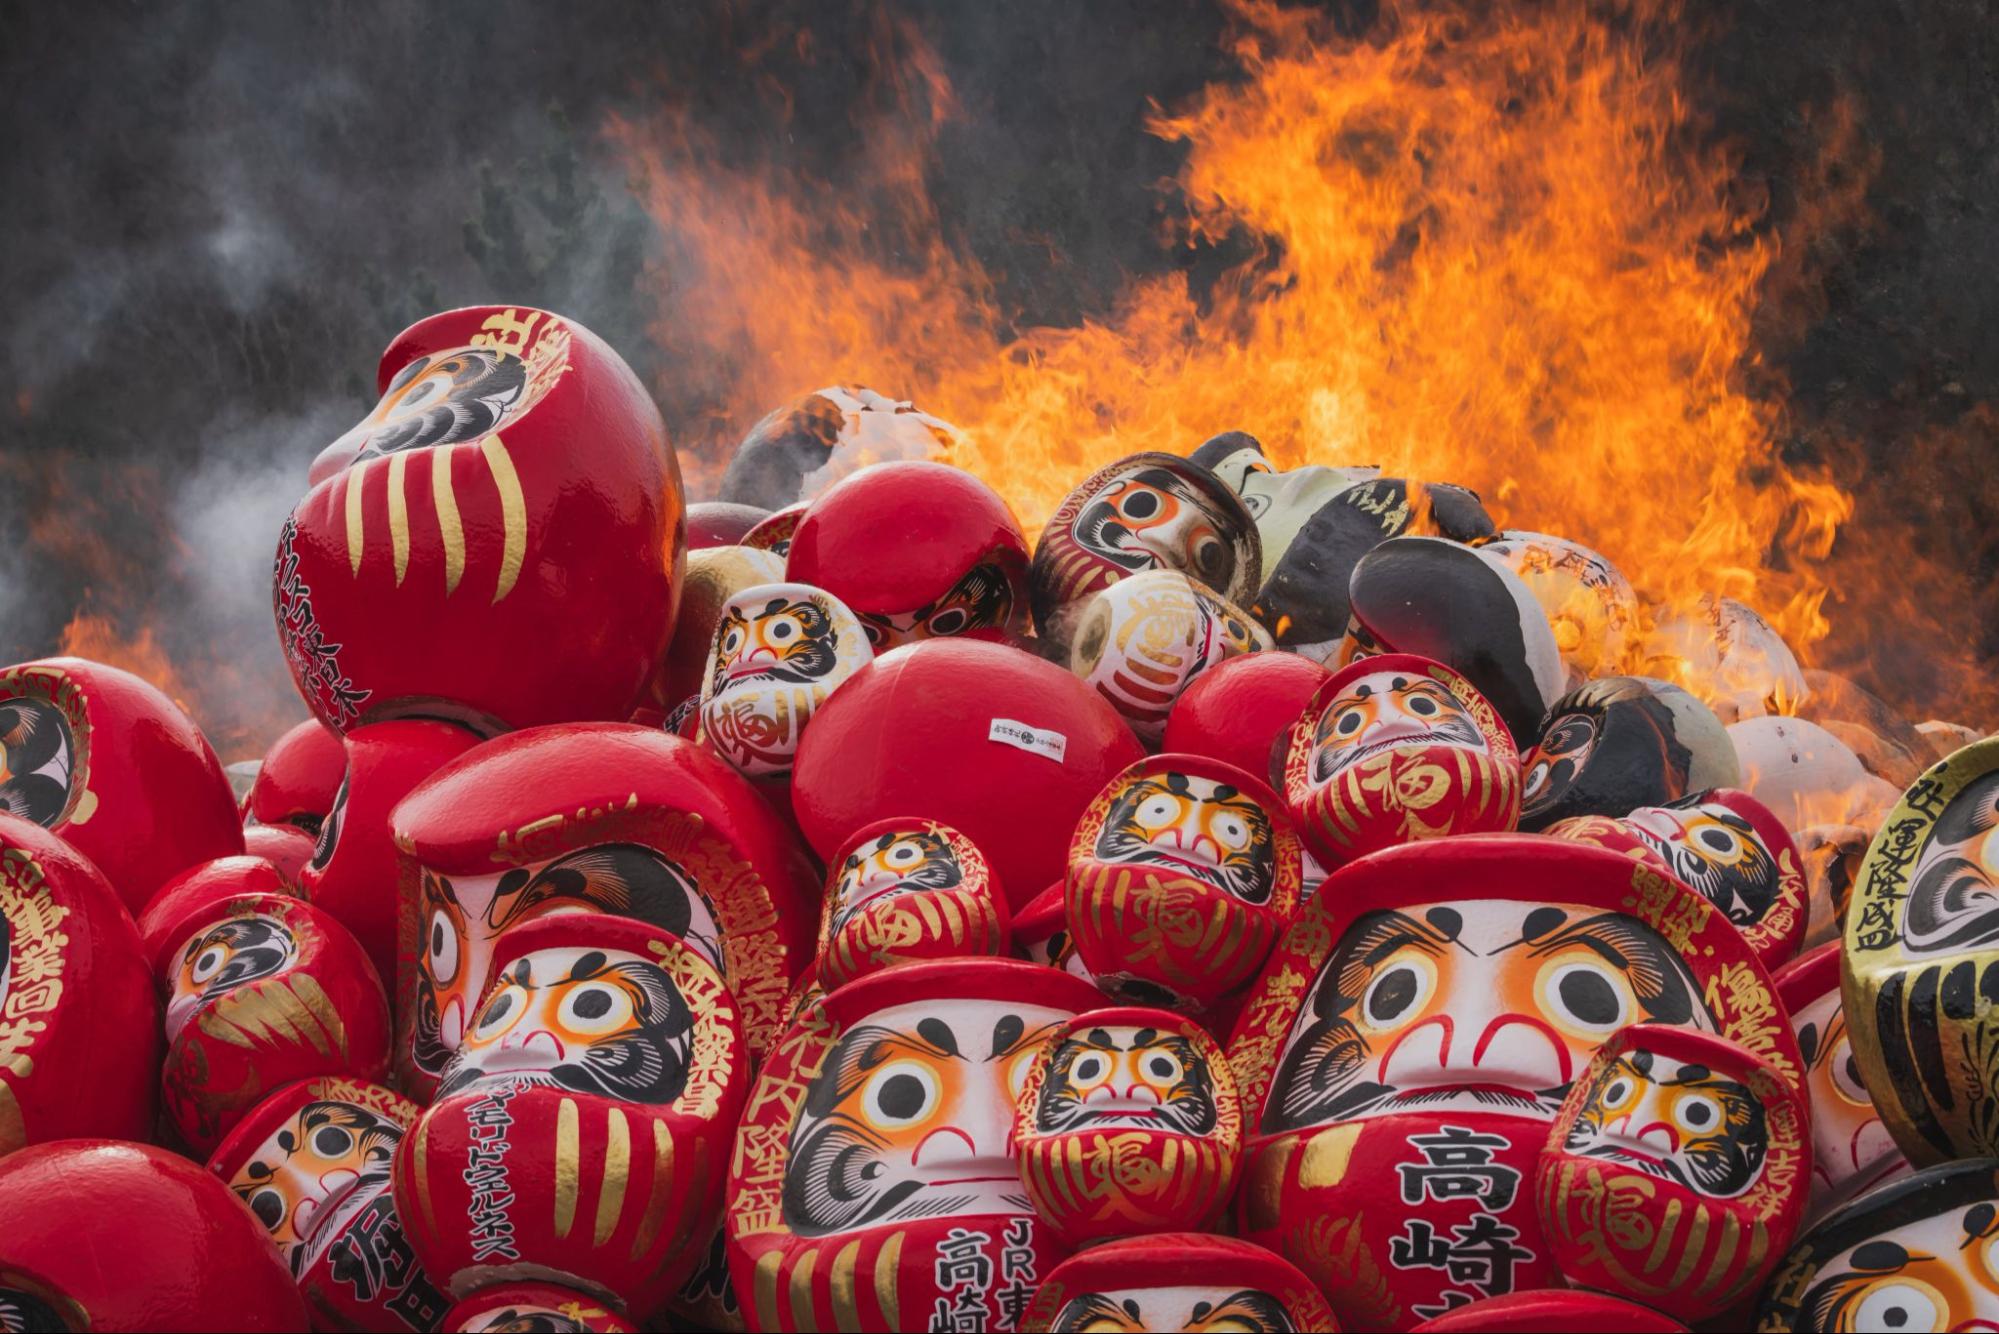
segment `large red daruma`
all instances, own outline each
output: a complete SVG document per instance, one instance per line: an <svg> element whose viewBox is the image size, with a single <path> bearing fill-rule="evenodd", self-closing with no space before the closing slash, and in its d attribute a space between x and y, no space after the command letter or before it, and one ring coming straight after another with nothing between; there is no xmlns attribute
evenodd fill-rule
<svg viewBox="0 0 1999 1334"><path fill-rule="evenodd" d="M154 1124L161 1045L158 1001L136 929L111 887L91 864L60 839L23 819L0 813L0 1159L29 1144L77 1134L146 1139Z"/></svg>
<svg viewBox="0 0 1999 1334"><path fill-rule="evenodd" d="M0 811L24 817L58 834L99 868L135 916L164 881L197 862L243 853L243 836L236 799L215 753L195 725L164 693L130 673L80 658L52 658L0 670Z"/></svg>
<svg viewBox="0 0 1999 1334"><path fill-rule="evenodd" d="M1703 898L1645 864L1604 849L1532 836L1499 834L1433 840L1381 851L1333 873L1275 948L1227 1046L1249 1120L1238 1209L1243 1235L1291 1258L1324 1288L1343 1324L1399 1330L1476 1298L1552 1285L1557 1275L1532 1197L1536 1164L1564 1099L1600 1044L1629 1022L1672 1023L1732 1039L1800 1088L1803 1064L1766 973L1738 932Z"/></svg>
<svg viewBox="0 0 1999 1334"><path fill-rule="evenodd" d="M368 417L322 453L312 468L313 488L284 524L274 569L274 607L286 657L298 688L316 715L334 730L409 714L455 717L485 727L628 717L661 657L674 619L683 543L683 503L678 465L657 409L627 365L590 331L560 316L529 308L474 307L431 316L399 334L383 355L377 375L384 397Z"/></svg>

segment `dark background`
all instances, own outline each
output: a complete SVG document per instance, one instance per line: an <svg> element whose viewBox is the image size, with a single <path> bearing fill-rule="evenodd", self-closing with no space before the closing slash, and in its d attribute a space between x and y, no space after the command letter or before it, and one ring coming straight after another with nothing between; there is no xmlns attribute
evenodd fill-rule
<svg viewBox="0 0 1999 1334"><path fill-rule="evenodd" d="M1001 321L1059 325L1105 309L1126 275L1181 262L1158 239L1181 149L1145 133L1146 114L1238 73L1219 42L1230 20L1218 6L1064 0L898 5L823 3L362 4L0 5L0 274L7 401L0 406L0 662L51 653L79 608L180 667L174 684L231 759L256 754L274 722L298 715L269 620L268 553L313 454L371 407L374 357L396 329L438 308L497 300L551 307L581 319L623 352L659 397L684 451L724 451L748 424L720 408L727 367L672 365L653 337L659 298L641 276L672 243L640 208L605 123L673 108L717 155L837 185L868 147L865 124L896 112L904 92L878 74L920 45L934 52L960 106L929 153L928 184L945 236L995 275ZM1887 692L1916 717L1951 713L1962 686L1935 665L1999 660L1999 483L1993 482L1999 341L1999 9L1977 0L1763 0L1706 20L1689 65L1689 89L1783 222L1819 157L1822 109L1844 99L1876 164L1863 218L1812 236L1807 259L1822 278L1804 335L1770 332L1761 352L1790 384L1799 456L1838 447L1865 451L1858 512L1836 554L1863 563L1890 532L1966 576L1898 643L1831 641L1819 656ZM1351 35L1387 21L1366 3L1333 11Z"/></svg>

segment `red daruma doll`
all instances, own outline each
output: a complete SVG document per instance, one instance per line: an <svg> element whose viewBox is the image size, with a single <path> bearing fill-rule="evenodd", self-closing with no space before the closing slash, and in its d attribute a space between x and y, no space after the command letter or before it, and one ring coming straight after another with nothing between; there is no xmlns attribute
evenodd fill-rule
<svg viewBox="0 0 1999 1334"><path fill-rule="evenodd" d="M1037 1212L1072 1246L1140 1233L1208 1229L1216 1223L1235 1182L1241 1147L1241 1108L1233 1077L1216 1043L1198 1023L1168 1011L1132 1007L1091 1011L1065 1023L1045 1049L1020 1097L1017 1129L1022 1181Z"/></svg>
<svg viewBox="0 0 1999 1334"><path fill-rule="evenodd" d="M644 923L588 912L557 915L511 929L501 940L484 996L430 1106L395 1159L393 1190L404 1224L426 1269L456 1298L484 1284L530 1272L615 1302L638 1321L652 1315L694 1267L717 1220L729 1143L749 1080L749 1056L734 1001L708 958L678 937Z"/></svg>
<svg viewBox="0 0 1999 1334"><path fill-rule="evenodd" d="M1688 1028L1642 1024L1622 1030L1600 1049L1559 1112L1536 1174L1537 1207L1556 1265L1574 1286L1611 1291L1692 1322L1718 1316L1757 1294L1788 1249L1802 1218L1810 1186L1809 1118L1800 1092L1770 1064L1727 1039Z"/></svg>
<svg viewBox="0 0 1999 1334"><path fill-rule="evenodd" d="M1284 769L1285 800L1314 856L1333 867L1384 847L1456 834L1511 831L1518 820L1521 773L1513 739L1494 710L1465 678L1448 667L1414 655L1390 654L1365 658L1346 667L1323 684L1291 729Z"/></svg>
<svg viewBox="0 0 1999 1334"><path fill-rule="evenodd" d="M1103 1243L1065 1260L1039 1289L1023 1328L1029 1331L1090 1331L1094 1334L1133 1334L1169 1330L1248 1332L1333 1331L1338 1328L1321 1292L1295 1266L1262 1247L1228 1237L1198 1233L1175 1233Z"/></svg>
<svg viewBox="0 0 1999 1334"><path fill-rule="evenodd" d="M960 1325L1002 1331L1016 1330L1032 1294L1064 1249L1033 1211L1022 1187L1013 1138L1016 1104L1040 1051L1066 1020L1102 1000L1090 984L1036 964L1006 958L908 963L869 974L810 1003L768 1056L736 1140L727 1205L729 1264L749 1325L759 1330L900 1329Z"/></svg>
<svg viewBox="0 0 1999 1334"><path fill-rule="evenodd" d="M1230 1039L1229 1053L1251 1120L1238 1206L1243 1235L1289 1257L1324 1287L1343 1324L1399 1330L1480 1298L1555 1284L1557 1268L1533 1201L1534 1171L1559 1109L1599 1045L1629 1023L1664 1024L1727 1037L1760 1057L1794 1088L1801 1077L1798 1049L1760 965L1735 930L1706 900L1648 866L1604 849L1515 834L1436 839L1375 853L1332 874L1273 952ZM1348 1277L1363 1258L1380 1281L1356 1284Z"/></svg>
<svg viewBox="0 0 1999 1334"><path fill-rule="evenodd" d="M913 819L890 819L862 828L829 866L818 960L820 986L834 989L859 976L893 964L925 959L1004 954L1009 942L1007 901L984 857L968 838L943 824Z"/></svg>
<svg viewBox="0 0 1999 1334"><path fill-rule="evenodd" d="M1123 1000L1199 1012L1224 999L1254 976L1281 931L1296 911L1303 872L1301 845L1264 784L1225 762L1194 755L1161 755L1142 760L1113 779L1079 821L1071 844L1066 912L1077 954L1106 993Z"/></svg>

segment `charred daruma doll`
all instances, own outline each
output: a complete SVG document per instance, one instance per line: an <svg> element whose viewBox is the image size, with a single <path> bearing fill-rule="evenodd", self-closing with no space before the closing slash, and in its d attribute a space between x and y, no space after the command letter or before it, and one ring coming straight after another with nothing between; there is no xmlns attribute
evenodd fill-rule
<svg viewBox="0 0 1999 1334"><path fill-rule="evenodd" d="M1201 674L1224 661L1273 647L1267 633L1246 613L1176 570L1149 570L1128 577L1091 596L1077 619L1069 657L1070 669L1117 709L1141 740L1155 746L1163 734L1171 708L1182 691Z"/></svg>
<svg viewBox="0 0 1999 1334"><path fill-rule="evenodd" d="M1688 1028L1641 1023L1622 1030L1599 1049L1559 1112L1537 1168L1536 1195L1541 1224L1558 1269L1575 1286L1615 1292L1690 1322L1715 1318L1754 1298L1788 1248L1804 1215L1810 1180L1810 1120L1803 1097L1783 1074L1736 1043Z"/></svg>
<svg viewBox="0 0 1999 1334"><path fill-rule="evenodd" d="M412 714L464 720L485 731L565 720L627 717L656 670L674 619L682 557L683 507L678 466L657 409L626 363L582 325L533 308L475 307L433 315L396 336L377 372L382 398L374 412L323 452L312 468L312 490L290 515L280 535L273 578L275 615L292 677L317 718L335 730Z"/></svg>
<svg viewBox="0 0 1999 1334"><path fill-rule="evenodd" d="M167 879L194 863L243 853L243 836L236 800L214 751L193 723L164 693L130 673L78 658L54 658L0 669L0 813L23 818L59 835L100 870L135 917Z"/></svg>
<svg viewBox="0 0 1999 1334"><path fill-rule="evenodd" d="M403 1089L425 1101L469 1028L501 935L524 923L561 913L598 912L633 918L679 936L711 962L727 981L754 1051L775 1033L787 987L813 951L812 874L794 839L750 785L705 747L640 726L606 723L549 726L498 737L441 769L396 807L393 820L402 857L403 928L395 1063Z"/></svg>
<svg viewBox="0 0 1999 1334"><path fill-rule="evenodd" d="M1316 858L1334 867L1383 847L1453 834L1511 831L1518 816L1520 769L1512 738L1490 705L1463 676L1440 664L1410 655L1382 655L1354 663L1324 682L1290 728L1283 778L1286 804Z"/></svg>
<svg viewBox="0 0 1999 1334"><path fill-rule="evenodd" d="M1552 836L1597 844L1637 855L1650 855L1659 866L1704 896L1738 928L1768 968L1776 969L1791 959L1805 939L1809 904L1806 877L1795 843L1779 818L1745 791L1723 789L1692 794L1668 805L1637 808L1621 819L1598 816L1573 817L1546 830Z"/></svg>
<svg viewBox="0 0 1999 1334"><path fill-rule="evenodd" d="M778 583L748 587L725 602L711 644L709 672L703 684L700 708L702 741L745 776L757 779L788 778L797 747L813 714L835 688L872 660L873 654L860 622L844 604L823 590L797 583Z"/></svg>
<svg viewBox="0 0 1999 1334"><path fill-rule="evenodd" d="M1861 1080L1841 997L1840 943L1831 941L1777 972L1772 979L1797 1036L1805 1067L1805 1087L1810 1104L1813 1139L1813 1187L1809 1206L1814 1214L1906 1168L1906 1161L1877 1113L1871 1093Z"/></svg>
<svg viewBox="0 0 1999 1334"><path fill-rule="evenodd" d="M787 578L824 589L858 614L876 653L926 638L964 635L1005 641L1026 626L1028 545L1006 502L980 479L960 469L930 462L906 461L870 465L835 483L811 503L795 530L787 556Z"/></svg>
<svg viewBox="0 0 1999 1334"><path fill-rule="evenodd" d="M1016 1104L1037 1056L1065 1020L1100 1003L1100 994L1085 982L1022 960L979 959L904 964L865 976L811 1004L771 1051L743 1121L730 1167L727 1210L730 1266L750 1327L763 1330L894 1329L977 1321L995 1331L1017 1330L1030 1298L1064 1250L1032 1210L1022 1187L1013 1139Z"/></svg>
<svg viewBox="0 0 1999 1334"><path fill-rule="evenodd" d="M1534 745L1525 753L1521 828L1538 831L1573 816L1598 815L1619 818L1640 807L1665 805L1691 793L1736 786L1741 774L1729 734L1709 708L1683 689L1651 678L1626 676L1599 678L1564 696L1549 707Z"/></svg>
<svg viewBox="0 0 1999 1334"><path fill-rule="evenodd" d="M1107 1242L1065 1260L1038 1290L1023 1329L1033 1331L1098 1331L1104 1334L1138 1334L1142 1331L1229 1331L1244 1334L1288 1334L1293 1331L1330 1331L1338 1328L1322 1294L1295 1266L1260 1246L1222 1236L1182 1232Z"/></svg>
<svg viewBox="0 0 1999 1334"><path fill-rule="evenodd" d="M1638 1022L1676 1025L1733 1039L1795 1083L1801 1063L1762 968L1734 930L1705 900L1648 866L1602 848L1500 833L1435 840L1384 850L1334 872L1278 945L1249 996L1228 1047L1251 1124L1238 1206L1243 1235L1282 1252L1318 1281L1346 1324L1399 1330L1478 1298L1551 1285L1557 1269L1533 1202L1533 1172L1558 1110L1598 1046L1621 1027Z"/></svg>
<svg viewBox="0 0 1999 1334"><path fill-rule="evenodd" d="M390 1194L390 1168L394 1152L421 1109L386 1088L352 1079L320 1078L291 1085L269 1096L241 1121L207 1163L265 1227L322 1329L435 1330L449 1303L417 1262Z"/></svg>
<svg viewBox="0 0 1999 1334"><path fill-rule="evenodd" d="M303 901L281 895L251 894L226 900L207 913L193 913L179 925L180 942L160 961L158 980L166 999L167 1056L162 1079L165 1108L179 1134L199 1153L211 1153L230 1130L274 1089L307 1077L338 1074L372 1081L386 1074L391 1023L384 989L355 938L331 918Z"/></svg>
<svg viewBox="0 0 1999 1334"><path fill-rule="evenodd" d="M1620 670L1632 648L1639 617L1639 605L1635 591L1623 574L1600 553L1565 538L1530 531L1504 530L1496 537L1478 544L1478 549L1504 563L1529 589L1546 614L1571 683L1579 686L1591 678Z"/></svg>
<svg viewBox="0 0 1999 1334"><path fill-rule="evenodd" d="M1207 468L1239 497L1258 527L1264 568L1275 571L1305 522L1342 492L1358 483L1379 477L1379 468L1371 466L1333 467L1307 465L1285 471L1277 469L1264 452L1261 442L1247 432L1229 431L1208 439L1189 456L1193 462Z"/></svg>
<svg viewBox="0 0 1999 1334"><path fill-rule="evenodd" d="M490 985L432 1105L412 1129L393 1166L396 1205L424 1267L456 1298L496 1281L534 1274L613 1302L634 1322L648 1320L693 1268L717 1220L729 1143L748 1087L750 1058L734 1003L718 972L696 948L655 926L593 912L550 917L509 930L495 958Z"/></svg>
<svg viewBox="0 0 1999 1334"><path fill-rule="evenodd" d="M1844 1007L1863 1083L1876 1094L1876 1108L1904 1154L1918 1166L1953 1158L1999 1153L1999 1075L1988 1057L1996 1038L1991 998L1999 984L1999 739L1973 743L1922 773L1891 811L1867 854L1845 923L1842 988Z"/></svg>
<svg viewBox="0 0 1999 1334"><path fill-rule="evenodd" d="M837 988L859 976L894 964L929 959L1005 954L1010 944L1008 904L983 854L961 833L933 821L887 820L861 830L829 865L818 954L818 977L825 988Z"/></svg>
<svg viewBox="0 0 1999 1334"><path fill-rule="evenodd" d="M157 1102L160 1005L136 929L114 890L94 866L64 841L22 818L0 813L0 1160L27 1145L82 1134L145 1140L152 1130Z"/></svg>
<svg viewBox="0 0 1999 1334"><path fill-rule="evenodd" d="M1113 779L1078 823L1071 845L1066 899L1068 923L1078 956L1106 993L1129 1003L1163 1005L1198 1013L1221 1002L1252 979L1297 908L1304 867L1298 838L1274 797L1260 781L1222 762L1186 755L1160 755L1138 762Z"/></svg>
<svg viewBox="0 0 1999 1334"><path fill-rule="evenodd" d="M198 1165L164 1149L112 1140L72 1139L36 1146L0 1161L0 1316L13 1328L37 1331L298 1331L307 1328L307 1311L291 1276L260 1223L222 1183Z"/></svg>
<svg viewBox="0 0 1999 1334"><path fill-rule="evenodd" d="M1999 1326L1999 1160L1974 1158L1937 1166L1871 1189L1814 1224L1796 1243L1761 1296L1755 1327L1763 1331L1816 1331L1987 1330Z"/></svg>
<svg viewBox="0 0 1999 1334"><path fill-rule="evenodd" d="M1218 1221L1235 1183L1241 1149L1241 1107L1231 1072L1217 1044L1199 1024L1169 1011L1133 1007L1090 1011L1063 1024L1038 1059L1019 1100L1016 1130L1022 1182L1038 1214L1072 1247L1142 1233L1211 1229Z"/></svg>
<svg viewBox="0 0 1999 1334"><path fill-rule="evenodd" d="M911 401L897 399L867 387L849 384L824 388L804 394L760 419L735 448L719 491L719 500L777 510L795 504L808 491L810 477L833 468L836 455L897 459L923 458L952 449L963 439L955 426L916 408Z"/></svg>
<svg viewBox="0 0 1999 1334"><path fill-rule="evenodd" d="M1262 557L1256 526L1238 498L1205 469L1188 460L1163 453L1139 453L1097 471L1070 493L1046 526L1035 549L1028 579L1036 632L1061 646L1069 643L1074 614L1091 594L1131 575L1154 569L1178 570L1234 604L1246 603L1259 585Z"/></svg>

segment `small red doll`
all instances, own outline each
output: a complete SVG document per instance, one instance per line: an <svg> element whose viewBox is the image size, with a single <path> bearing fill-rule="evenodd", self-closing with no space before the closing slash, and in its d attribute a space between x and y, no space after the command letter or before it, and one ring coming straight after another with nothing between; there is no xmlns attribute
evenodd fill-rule
<svg viewBox="0 0 1999 1334"><path fill-rule="evenodd" d="M1338 1327L1322 1293L1297 1267L1261 1246L1223 1236L1201 1233L1170 1233L1103 1243L1063 1261L1039 1288L1022 1329L1029 1331L1090 1331L1105 1334L1142 1334L1147 1331L1338 1331Z"/></svg>
<svg viewBox="0 0 1999 1334"><path fill-rule="evenodd" d="M817 975L821 986L835 989L859 976L893 964L924 959L1005 954L1010 944L1008 903L984 856L965 836L937 822L890 819L863 828L829 864L821 928Z"/></svg>

